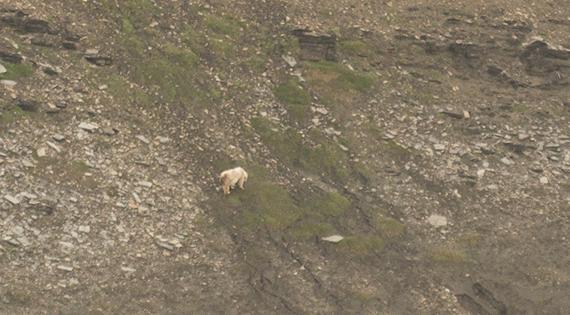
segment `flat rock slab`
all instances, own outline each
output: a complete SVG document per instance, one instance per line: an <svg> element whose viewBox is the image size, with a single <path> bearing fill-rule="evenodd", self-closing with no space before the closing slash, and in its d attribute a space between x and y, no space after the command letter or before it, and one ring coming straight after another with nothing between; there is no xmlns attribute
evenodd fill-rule
<svg viewBox="0 0 570 315"><path fill-rule="evenodd" d="M448 223L448 221L446 217L439 215L434 214L430 216L429 216L427 220L427 222L431 225L435 227L442 227L447 225Z"/></svg>
<svg viewBox="0 0 570 315"><path fill-rule="evenodd" d="M325 241L333 243L338 243L344 239L344 237L339 235L332 235L330 236L321 238L323 239L321 240Z"/></svg>
<svg viewBox="0 0 570 315"><path fill-rule="evenodd" d="M83 122L79 124L79 128L89 132L92 132L99 128L98 124L90 123Z"/></svg>
<svg viewBox="0 0 570 315"><path fill-rule="evenodd" d="M4 198L6 200L14 205L18 205L20 202L21 201L17 198L13 196L9 195L5 195Z"/></svg>

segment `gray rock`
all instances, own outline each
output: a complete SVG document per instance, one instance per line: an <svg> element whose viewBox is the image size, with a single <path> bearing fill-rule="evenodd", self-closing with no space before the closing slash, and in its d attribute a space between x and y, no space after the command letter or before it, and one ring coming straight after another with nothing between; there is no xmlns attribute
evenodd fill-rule
<svg viewBox="0 0 570 315"><path fill-rule="evenodd" d="M11 231L13 235L17 236L21 236L24 235L24 228L18 225L17 225L13 227Z"/></svg>
<svg viewBox="0 0 570 315"><path fill-rule="evenodd" d="M7 70L1 63L0 65L0 74L6 73L7 71Z"/></svg>
<svg viewBox="0 0 570 315"><path fill-rule="evenodd" d="M297 64L297 63L296 59L292 56L286 55L282 55L282 59L292 68L296 66Z"/></svg>
<svg viewBox="0 0 570 315"><path fill-rule="evenodd" d="M523 133L522 132L518 134L518 139L521 141L526 140L531 136L527 135L529 134Z"/></svg>
<svg viewBox="0 0 570 315"><path fill-rule="evenodd" d="M510 159L506 157L504 157L500 160L503 164L508 165L509 165L509 166L514 164L514 162Z"/></svg>
<svg viewBox="0 0 570 315"><path fill-rule="evenodd" d="M44 147L40 147L42 148L38 148L36 152L37 156L41 158L47 156L47 149Z"/></svg>
<svg viewBox="0 0 570 315"><path fill-rule="evenodd" d="M153 184L151 182L145 181L140 181L139 183L138 181L138 185L143 187L150 188L151 188Z"/></svg>
<svg viewBox="0 0 570 315"><path fill-rule="evenodd" d="M321 238L323 239L321 240L325 241L333 243L338 243L344 239L344 237L339 235L332 235L330 236Z"/></svg>
<svg viewBox="0 0 570 315"><path fill-rule="evenodd" d="M35 166L32 162L26 159L25 159L23 160L22 161L22 165L25 167L30 168L34 168Z"/></svg>
<svg viewBox="0 0 570 315"><path fill-rule="evenodd" d="M434 144L434 149L437 151L444 151L445 149L445 145L441 144Z"/></svg>
<svg viewBox="0 0 570 315"><path fill-rule="evenodd" d="M158 136L157 138L160 143L163 144L167 143L171 141L170 138L161 136Z"/></svg>
<svg viewBox="0 0 570 315"><path fill-rule="evenodd" d="M58 142L61 142L65 140L65 136L60 134L55 134L57 135L52 136L52 140L53 139Z"/></svg>
<svg viewBox="0 0 570 315"><path fill-rule="evenodd" d="M79 124L79 128L86 131L91 132L92 132L99 128L98 124L90 123L83 122Z"/></svg>
<svg viewBox="0 0 570 315"><path fill-rule="evenodd" d="M116 134L116 132L114 128L109 127L105 127L102 129L102 133L108 136L112 136Z"/></svg>
<svg viewBox="0 0 570 315"><path fill-rule="evenodd" d="M17 247L21 246L21 245L17 240L9 238L10 239L5 239L6 242L11 245Z"/></svg>
<svg viewBox="0 0 570 315"><path fill-rule="evenodd" d="M57 269L60 270L64 271L69 272L73 271L73 267L65 265L59 265L58 264Z"/></svg>
<svg viewBox="0 0 570 315"><path fill-rule="evenodd" d="M61 149L58 146L51 142L47 141L46 144L51 148L58 153L61 153Z"/></svg>
<svg viewBox="0 0 570 315"><path fill-rule="evenodd" d="M17 82L12 80L0 80L0 84L1 84L6 87L11 88L9 87L13 87L18 84L17 83Z"/></svg>
<svg viewBox="0 0 570 315"><path fill-rule="evenodd" d="M147 138L142 135L137 135L136 138L146 144L150 144L150 142Z"/></svg>
<svg viewBox="0 0 570 315"><path fill-rule="evenodd" d="M17 102L17 106L24 111L33 112L39 111L38 110L40 106L40 103L36 101L32 100L20 100Z"/></svg>
<svg viewBox="0 0 570 315"><path fill-rule="evenodd" d="M447 218L443 216L434 214L430 216L429 216L427 220L428 223L433 226L437 228L438 227L446 226L448 223Z"/></svg>
<svg viewBox="0 0 570 315"><path fill-rule="evenodd" d="M160 247L170 251L172 251L176 248L170 244L166 242L161 241L157 241L156 244Z"/></svg>

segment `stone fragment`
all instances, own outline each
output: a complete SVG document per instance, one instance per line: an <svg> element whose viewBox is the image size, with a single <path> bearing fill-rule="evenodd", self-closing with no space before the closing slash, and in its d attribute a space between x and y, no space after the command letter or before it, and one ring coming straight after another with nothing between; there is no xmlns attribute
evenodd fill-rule
<svg viewBox="0 0 570 315"><path fill-rule="evenodd" d="M333 243L338 243L344 239L344 237L339 235L332 235L330 236L321 238L323 239L321 240L325 241Z"/></svg>
<svg viewBox="0 0 570 315"><path fill-rule="evenodd" d="M58 264L57 269L60 270L64 271L69 272L73 271L73 267L65 265L59 265Z"/></svg>
<svg viewBox="0 0 570 315"><path fill-rule="evenodd" d="M509 165L509 166L514 164L514 162L510 159L506 157L504 157L500 160L503 164L508 165Z"/></svg>
<svg viewBox="0 0 570 315"><path fill-rule="evenodd" d="M282 59L292 68L296 66L297 65L297 61L296 60L293 56L287 55L282 55Z"/></svg>
<svg viewBox="0 0 570 315"><path fill-rule="evenodd" d="M17 85L17 82L12 80L0 80L0 84L8 88L11 88Z"/></svg>
<svg viewBox="0 0 570 315"><path fill-rule="evenodd" d="M93 123L82 122L79 124L79 128L89 132L92 132L99 128L99 126L98 125Z"/></svg>
<svg viewBox="0 0 570 315"><path fill-rule="evenodd" d="M448 223L448 221L446 217L439 215L435 214L428 216L427 222L434 227L442 227L447 225Z"/></svg>

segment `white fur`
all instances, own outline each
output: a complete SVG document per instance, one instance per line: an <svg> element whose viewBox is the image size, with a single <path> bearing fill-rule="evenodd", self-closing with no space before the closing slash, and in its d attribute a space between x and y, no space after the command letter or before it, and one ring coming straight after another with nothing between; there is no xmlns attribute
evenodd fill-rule
<svg viewBox="0 0 570 315"><path fill-rule="evenodd" d="M235 188L235 186L237 183L240 189L244 189L244 184L248 178L248 174L244 169L240 167L235 167L237 168L230 169L222 172L219 177L220 182L221 182L224 194L229 194L231 189Z"/></svg>

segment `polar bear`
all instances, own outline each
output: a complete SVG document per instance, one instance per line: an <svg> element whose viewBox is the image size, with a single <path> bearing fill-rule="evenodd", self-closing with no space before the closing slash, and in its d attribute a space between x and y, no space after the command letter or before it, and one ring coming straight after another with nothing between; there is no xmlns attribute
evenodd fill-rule
<svg viewBox="0 0 570 315"><path fill-rule="evenodd" d="M234 188L237 183L240 189L244 189L244 183L248 180L248 175L246 171L241 167L237 167L232 169L226 170L221 173L219 177L220 182L222 185L223 191L225 195L230 194L230 189Z"/></svg>

